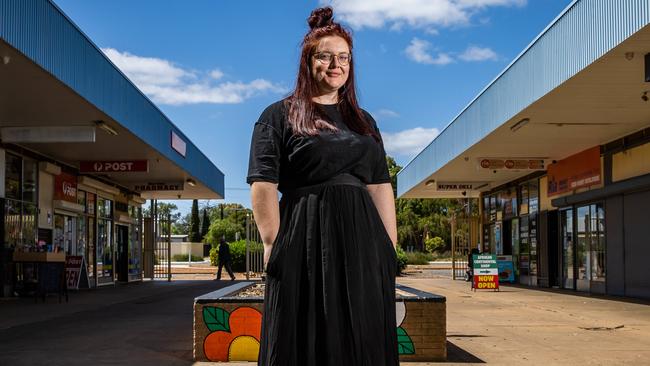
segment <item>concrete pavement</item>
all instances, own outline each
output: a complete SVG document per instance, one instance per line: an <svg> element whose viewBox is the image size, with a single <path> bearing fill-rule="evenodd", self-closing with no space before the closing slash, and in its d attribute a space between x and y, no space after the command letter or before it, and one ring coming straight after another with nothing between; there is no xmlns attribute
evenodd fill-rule
<svg viewBox="0 0 650 366"><path fill-rule="evenodd" d="M580 296L573 293L544 291L517 287L503 287L501 292L472 292L467 283L439 277L433 278L398 278L398 283L447 296L447 314L449 358L445 365L484 363L499 365L558 365L581 364L600 365L633 364L650 364L650 308L649 303L622 299ZM58 304L56 297L49 297L46 304L36 303L32 299L0 300L0 365L130 365L204 365L191 362L192 332L192 301L194 297L229 284L229 281L190 280L169 282L150 281L70 294L70 303ZM408 366L423 365L428 363L401 363ZM253 363L229 363L233 365L250 366ZM191 278L200 279L201 274L193 274ZM214 276L206 273L202 278L209 279Z"/></svg>

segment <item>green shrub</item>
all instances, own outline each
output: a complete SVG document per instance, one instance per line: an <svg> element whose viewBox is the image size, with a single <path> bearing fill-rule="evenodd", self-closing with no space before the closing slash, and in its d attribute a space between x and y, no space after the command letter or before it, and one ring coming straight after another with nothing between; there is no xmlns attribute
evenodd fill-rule
<svg viewBox="0 0 650 366"><path fill-rule="evenodd" d="M398 275L401 274L406 267L408 263L408 259L403 249L398 245L396 249L397 260L398 274Z"/></svg>
<svg viewBox="0 0 650 366"><path fill-rule="evenodd" d="M445 244L444 240L441 237L437 236L436 237L428 238L425 241L425 247L427 251L427 252L432 253L436 252L444 248Z"/></svg>
<svg viewBox="0 0 650 366"><path fill-rule="evenodd" d="M217 266L218 264L218 247L214 247L214 245L210 250L209 254L211 267L212 266Z"/></svg>
<svg viewBox="0 0 650 366"><path fill-rule="evenodd" d="M188 260L188 254L177 254L173 256L173 261L178 262L187 262ZM194 255L192 255L192 261L194 262L198 262L203 261L203 257Z"/></svg>
<svg viewBox="0 0 650 366"><path fill-rule="evenodd" d="M413 265L424 265L428 264L428 262L434 260L433 256L429 253L419 252L405 252L405 254L407 258L407 263Z"/></svg>
<svg viewBox="0 0 650 366"><path fill-rule="evenodd" d="M246 269L246 240L240 240L232 242L229 243L231 258L231 264L233 272L244 272ZM218 266L218 246L211 248L210 253L210 261L212 266ZM263 252L263 247L262 243L250 242L250 248L251 253L258 252Z"/></svg>

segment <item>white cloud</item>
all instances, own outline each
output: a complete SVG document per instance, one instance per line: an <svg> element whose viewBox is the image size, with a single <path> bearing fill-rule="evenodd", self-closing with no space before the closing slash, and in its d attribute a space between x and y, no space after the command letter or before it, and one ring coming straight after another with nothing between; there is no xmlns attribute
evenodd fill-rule
<svg viewBox="0 0 650 366"><path fill-rule="evenodd" d="M400 116L398 113L392 110L388 109L380 109L374 114L379 118L383 117L388 118L396 118Z"/></svg>
<svg viewBox="0 0 650 366"><path fill-rule="evenodd" d="M226 103L240 103L249 98L265 92L286 93L287 89L263 79L258 79L248 82L226 82L214 83L225 75L218 68L204 73L186 70L175 65L170 61L158 58L142 57L110 48L103 48L102 50L112 62L134 82L138 88L155 102L160 104L179 105L203 103L221 104Z"/></svg>
<svg viewBox="0 0 650 366"><path fill-rule="evenodd" d="M411 156L417 154L425 147L439 134L439 130L436 128L428 128L416 127L416 128L405 130L399 132L393 133L382 132L382 136L385 148L389 155L404 155Z"/></svg>
<svg viewBox="0 0 650 366"><path fill-rule="evenodd" d="M210 77L211 77L216 80L217 80L221 79L224 75L224 74L221 70L217 69L215 69L210 72Z"/></svg>
<svg viewBox="0 0 650 366"><path fill-rule="evenodd" d="M387 24L392 25L399 23L405 23L412 27L419 28L431 26L450 26L467 24L475 13L488 7L505 6L526 6L526 0L320 0L320 5L331 5L335 10L335 15L355 28L359 29L364 27L375 28L381 28Z"/></svg>
<svg viewBox="0 0 650 366"><path fill-rule="evenodd" d="M465 61L471 62L484 61L489 60L494 61L498 60L498 56L492 49L488 48L483 48L475 46L469 46L463 53L459 55L459 58Z"/></svg>
<svg viewBox="0 0 650 366"><path fill-rule="evenodd" d="M439 53L435 58L428 52L432 45L428 42L417 38L412 38L410 45L404 50L408 58L418 63L427 64L441 65L445 65L453 62L453 58L449 55L445 53Z"/></svg>

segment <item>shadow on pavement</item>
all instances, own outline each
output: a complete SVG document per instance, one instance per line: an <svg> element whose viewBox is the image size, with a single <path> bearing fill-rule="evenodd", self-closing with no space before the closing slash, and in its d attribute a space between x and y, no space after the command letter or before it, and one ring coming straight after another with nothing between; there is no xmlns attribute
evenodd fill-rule
<svg viewBox="0 0 650 366"><path fill-rule="evenodd" d="M457 346L453 343L447 340L447 358L446 362L463 363L484 363L486 362L470 353ZM465 335L467 337L473 337L475 336L469 335ZM461 337L464 335L455 336L456 337Z"/></svg>

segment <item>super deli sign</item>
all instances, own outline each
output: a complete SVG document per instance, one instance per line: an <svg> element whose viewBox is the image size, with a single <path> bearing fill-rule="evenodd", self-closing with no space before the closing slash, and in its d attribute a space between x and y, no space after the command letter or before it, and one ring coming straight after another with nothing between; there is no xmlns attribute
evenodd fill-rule
<svg viewBox="0 0 650 366"><path fill-rule="evenodd" d="M123 172L148 172L148 160L131 160L129 161L86 161L80 162L80 173L100 173Z"/></svg>

